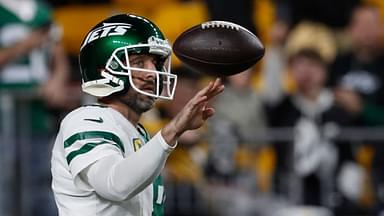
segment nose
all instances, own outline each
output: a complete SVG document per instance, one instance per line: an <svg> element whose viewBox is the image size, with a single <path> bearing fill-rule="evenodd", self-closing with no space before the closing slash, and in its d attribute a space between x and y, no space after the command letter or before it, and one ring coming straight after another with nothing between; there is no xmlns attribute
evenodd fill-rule
<svg viewBox="0 0 384 216"><path fill-rule="evenodd" d="M145 80L149 81L150 79L152 81L156 79L156 76L154 72L143 72L145 73L144 78L145 76Z"/></svg>
<svg viewBox="0 0 384 216"><path fill-rule="evenodd" d="M148 70L156 70L156 66L155 65L151 60L147 60L146 62L145 60L145 66L144 68ZM156 78L156 74L153 72L144 72L145 76L145 79L148 80L154 80Z"/></svg>

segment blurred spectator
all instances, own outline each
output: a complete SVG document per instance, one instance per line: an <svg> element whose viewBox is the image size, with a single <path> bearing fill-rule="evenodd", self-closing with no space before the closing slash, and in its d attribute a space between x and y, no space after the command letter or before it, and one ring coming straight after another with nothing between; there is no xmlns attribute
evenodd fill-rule
<svg viewBox="0 0 384 216"><path fill-rule="evenodd" d="M384 123L384 119L375 112L376 108L384 105L384 75L382 72L384 69L384 55L382 47L383 27L378 9L368 6L362 6L355 9L348 29L352 42L352 50L337 57L334 62L331 68L331 72L329 81L329 85L336 88L336 99L338 103L346 108L350 112L356 114L360 114L364 123L370 125L380 124Z"/></svg>
<svg viewBox="0 0 384 216"><path fill-rule="evenodd" d="M248 215L246 205L243 210L237 206L236 200L249 196L251 197L257 195L259 191L268 190L268 188L257 188L263 184L258 184L263 181L271 171L272 168L266 169L261 168L264 164L257 164L265 162L257 158L262 154L267 157L260 157L269 160L271 156L267 151L263 151L264 143L257 138L265 131L265 122L262 104L258 94L252 87L251 77L253 72L253 67L241 73L228 77L225 92L213 102L216 112L215 117L210 121L208 133L209 147L208 163L206 169L206 174L211 186L220 189L220 185L224 186L224 191L232 187L234 193L243 197L227 197L227 201L232 203L226 207L214 205L214 208L220 208L219 215L229 215L233 214ZM240 194L234 191L246 191L245 194ZM234 209L241 210L241 212L236 212ZM219 199L224 199L224 197L215 197ZM227 207L233 210L228 211ZM211 198L215 199L212 194ZM214 199L213 203L216 203Z"/></svg>
<svg viewBox="0 0 384 216"><path fill-rule="evenodd" d="M379 10L374 7L366 5L361 5L354 10L347 30L351 39L352 44L351 51L338 56L333 64L331 68L331 76L329 81L329 85L335 88L335 98L337 103L359 119L358 126L382 126L384 123L384 69L383 30L383 24L381 21ZM373 176L376 188L375 189L379 204L378 208L383 209L384 197L384 186L383 188L384 176L383 172L384 166L384 161L382 155L384 152L383 142L370 143L375 145L375 157L373 163Z"/></svg>
<svg viewBox="0 0 384 216"><path fill-rule="evenodd" d="M286 61L284 53L284 47L286 40L288 34L290 29L284 22L277 21L271 30L270 35L271 41L268 45L266 49L265 56L263 57L262 76L263 81L262 92L263 100L268 103L274 103L280 100L282 96L284 91L288 91L286 83L287 83L286 75L285 71Z"/></svg>
<svg viewBox="0 0 384 216"><path fill-rule="evenodd" d="M277 68L270 64L266 64L264 68L264 76L273 76L280 73L277 69L285 69L286 63L294 85L289 94L285 96L278 82L276 95L264 94L269 108L268 113L270 125L274 127L294 127L293 142L275 142L277 157L276 188L277 192L285 196L295 204L306 205L321 205L332 209L338 214L358 213L359 209L356 204L362 196L362 186L363 174L362 168L354 163L349 143L335 142L337 127L353 125L355 119L342 108L335 103L332 92L324 87L327 77L327 66L334 60L336 49L333 34L323 25L311 22L304 22L299 24L290 32L287 41L280 41L280 47L276 52L280 57L275 59L281 66ZM355 182L345 180L350 173L355 176ZM266 92L274 86L269 83L265 83ZM338 178L329 178L329 176L338 176ZM272 63L268 57L266 61ZM350 191L351 185L354 190ZM274 80L270 78L266 80Z"/></svg>
<svg viewBox="0 0 384 216"><path fill-rule="evenodd" d="M235 158L235 154L240 144L245 145L252 150L254 150L264 143L259 142L256 136L258 132L261 133L265 130L265 120L260 98L252 86L251 80L253 68L238 74L228 77L227 82L226 91L213 103L216 110L216 116L211 120L209 133L210 139L210 159L212 163L207 174L214 178L217 173L217 177L230 180L231 176L235 175L236 167Z"/></svg>
<svg viewBox="0 0 384 216"><path fill-rule="evenodd" d="M295 84L290 73L287 70L287 61L286 56L289 56L301 49L305 48L317 50L327 63L332 62L336 54L336 50L335 41L332 33L329 28L322 24L314 22L303 21L290 31L284 24L280 22L276 24L271 33L272 43L266 50L266 54L264 58L264 63L262 72L264 77L263 100L268 103L274 103L280 100L284 93L285 92L293 92L295 89Z"/></svg>
<svg viewBox="0 0 384 216"><path fill-rule="evenodd" d="M294 127L293 142L274 142L277 153L276 188L277 193L285 197L295 205L308 205L323 206L343 213L339 215L348 215L352 213L358 213L356 209L351 208L339 210L342 206L345 194L343 192L344 184L341 189L336 188L336 176L339 171L347 170L356 174L355 181L342 181L356 190L351 197L356 202L361 194L362 175L361 168L351 161L352 155L349 144L334 141L338 127L349 125L353 119L343 109L335 104L332 92L324 87L327 75L327 61L316 49L304 48L293 53L289 57L289 67L296 85L296 93L284 96L279 103L269 107L268 112L269 122L272 127ZM345 179L344 175L339 177ZM351 212L342 212L347 210Z"/></svg>
<svg viewBox="0 0 384 216"><path fill-rule="evenodd" d="M25 216L36 215L40 216L56 214L55 206L50 187L50 144L51 134L56 131L55 120L49 114L49 109L65 109L74 105L77 99L73 93L67 90L67 84L69 68L64 51L60 45L60 30L52 24L51 9L39 1L27 0L0 0L0 7L0 63L0 79L1 97L0 134L2 138L1 164L2 170L0 190L0 215L21 215Z"/></svg>

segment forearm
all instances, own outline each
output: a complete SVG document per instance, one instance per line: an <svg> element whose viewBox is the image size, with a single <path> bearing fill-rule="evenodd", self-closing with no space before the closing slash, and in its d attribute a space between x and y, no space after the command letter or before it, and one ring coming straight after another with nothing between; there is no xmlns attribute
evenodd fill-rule
<svg viewBox="0 0 384 216"><path fill-rule="evenodd" d="M57 43L54 47L53 52L52 64L54 67L52 68L53 76L54 78L59 80L63 83L69 80L69 75L70 71L69 67L69 63L66 55L64 49L61 44Z"/></svg>
<svg viewBox="0 0 384 216"><path fill-rule="evenodd" d="M42 45L42 44L47 42L49 33L49 28L45 27L42 27L34 30L23 39L19 41L8 47L6 47L0 48L0 67L21 57L27 54L32 50Z"/></svg>
<svg viewBox="0 0 384 216"><path fill-rule="evenodd" d="M138 151L123 159L121 159L110 157L103 159L90 166L82 177L95 189L98 194L107 199L115 201L121 201L133 197L153 182L153 181L160 173L172 148L167 145L159 133Z"/></svg>
<svg viewBox="0 0 384 216"><path fill-rule="evenodd" d="M284 94L283 83L282 83L284 68L285 60L283 56L283 50L279 47L271 47L264 58L264 64L262 73L263 73L265 85L261 95L263 100L268 104L275 104L279 102L282 98Z"/></svg>
<svg viewBox="0 0 384 216"><path fill-rule="evenodd" d="M10 47L2 48L0 50L0 66L3 66L7 64L28 53L33 47L28 46L28 44L23 42L20 42Z"/></svg>

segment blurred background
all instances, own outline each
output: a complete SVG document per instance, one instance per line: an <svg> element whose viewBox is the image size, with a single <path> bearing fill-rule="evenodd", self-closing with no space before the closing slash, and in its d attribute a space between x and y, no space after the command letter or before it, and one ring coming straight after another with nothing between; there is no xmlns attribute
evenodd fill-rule
<svg viewBox="0 0 384 216"><path fill-rule="evenodd" d="M176 150L170 155L163 174L166 181L166 215L183 216L191 215L322 216L347 216L384 215L384 63L383 42L384 0L374 0L160 0L0 0L0 216L33 216L58 215L50 188L50 153L61 118L74 108L94 101L79 90L81 82L77 59L80 44L89 29L105 17L120 13L133 13L147 17L159 26L171 43L186 29L208 20L227 20L242 25L256 34L266 46L266 55L256 66L242 73L225 79L226 89L212 104L218 112L204 128L184 134ZM155 109L145 114L142 122L153 135L178 112L188 100L210 78L187 70L174 55L172 69L180 77L173 102L158 102Z"/></svg>

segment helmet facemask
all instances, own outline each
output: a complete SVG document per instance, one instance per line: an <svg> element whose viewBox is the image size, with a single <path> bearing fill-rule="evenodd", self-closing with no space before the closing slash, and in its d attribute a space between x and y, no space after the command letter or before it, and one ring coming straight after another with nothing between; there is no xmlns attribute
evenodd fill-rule
<svg viewBox="0 0 384 216"><path fill-rule="evenodd" d="M171 74L171 63L170 48L168 44L164 45L160 44L152 45L154 44L141 44L137 45L121 47L116 49L106 63L105 70L100 74L104 77L117 85L116 89L119 91L128 86L132 88L136 91L142 94L156 98L159 98L171 100L173 99L175 89L177 81L177 77L175 74ZM141 54L154 54L159 60L155 70L133 67L130 66L129 55L130 53ZM139 88L133 80L133 71L136 73L153 73L154 81L154 88L152 93ZM126 80L121 76L127 76Z"/></svg>

